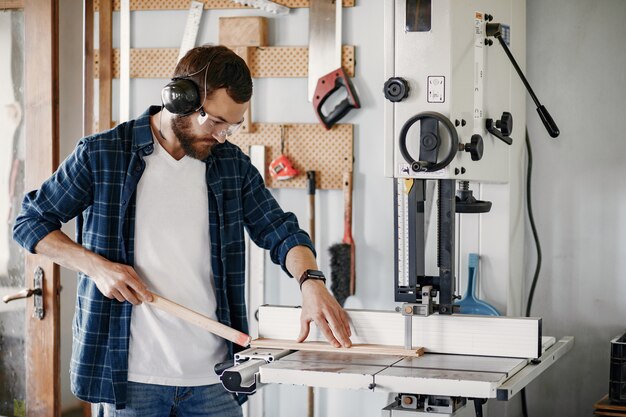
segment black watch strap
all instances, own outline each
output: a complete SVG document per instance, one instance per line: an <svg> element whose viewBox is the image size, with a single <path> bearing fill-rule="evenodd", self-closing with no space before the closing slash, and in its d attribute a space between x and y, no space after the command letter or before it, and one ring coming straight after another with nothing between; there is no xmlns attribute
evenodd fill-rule
<svg viewBox="0 0 626 417"><path fill-rule="evenodd" d="M326 279L322 271L317 270L313 270L309 269L310 270L307 270L302 274L298 280L301 289L304 282L310 279L320 280L324 282L324 284L326 283Z"/></svg>

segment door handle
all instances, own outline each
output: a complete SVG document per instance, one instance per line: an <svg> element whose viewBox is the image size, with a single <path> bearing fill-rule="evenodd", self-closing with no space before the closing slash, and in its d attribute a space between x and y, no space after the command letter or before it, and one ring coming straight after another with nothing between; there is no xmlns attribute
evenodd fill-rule
<svg viewBox="0 0 626 417"><path fill-rule="evenodd" d="M34 288L26 288L14 294L3 297L3 302L6 303L20 299L28 298L34 296L35 309L34 314L40 320L44 318L43 297L43 282L44 272L41 267L37 267L34 272L33 285Z"/></svg>
<svg viewBox="0 0 626 417"><path fill-rule="evenodd" d="M28 288L22 290L17 293L10 295L4 296L3 298L3 302L6 303L20 299L22 299L30 297L34 295L41 295L43 291L39 288L31 289L32 288Z"/></svg>

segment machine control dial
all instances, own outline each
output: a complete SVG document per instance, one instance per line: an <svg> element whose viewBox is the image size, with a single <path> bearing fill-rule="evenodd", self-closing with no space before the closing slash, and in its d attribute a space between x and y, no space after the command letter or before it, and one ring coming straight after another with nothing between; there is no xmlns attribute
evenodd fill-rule
<svg viewBox="0 0 626 417"><path fill-rule="evenodd" d="M472 161L477 161L481 160L483 155L484 149L484 143L482 137L478 134L472 135L470 143L466 143L464 146L464 151L470 153Z"/></svg>
<svg viewBox="0 0 626 417"><path fill-rule="evenodd" d="M503 112L501 119L496 121L496 128L500 129L501 133L506 137L508 137L511 135L513 127L513 119L511 113L507 112Z"/></svg>
<svg viewBox="0 0 626 417"><path fill-rule="evenodd" d="M398 77L392 77L385 82L383 91L384 91L385 98L393 102L399 102L408 97L409 91L410 90L408 82L404 78Z"/></svg>

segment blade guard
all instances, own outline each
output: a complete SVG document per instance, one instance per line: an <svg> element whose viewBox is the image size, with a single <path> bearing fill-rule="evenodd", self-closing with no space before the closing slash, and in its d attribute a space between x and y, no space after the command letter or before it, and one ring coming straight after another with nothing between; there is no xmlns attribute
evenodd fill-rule
<svg viewBox="0 0 626 417"><path fill-rule="evenodd" d="M272 161L269 166L269 171L272 178L278 180L287 180L292 178L298 175L299 171L294 168L290 160L283 154Z"/></svg>
<svg viewBox="0 0 626 417"><path fill-rule="evenodd" d="M349 78L345 73L343 68L338 68L318 80L313 99L313 106L317 116L320 121L324 126L328 130L342 118L352 109L360 108L360 103ZM344 87L348 96L343 100L327 115L323 115L322 108L325 102L335 93Z"/></svg>

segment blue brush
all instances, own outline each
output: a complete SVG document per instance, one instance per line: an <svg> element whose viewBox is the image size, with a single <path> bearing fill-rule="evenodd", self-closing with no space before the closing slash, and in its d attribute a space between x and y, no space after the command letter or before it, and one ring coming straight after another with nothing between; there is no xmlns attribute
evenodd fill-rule
<svg viewBox="0 0 626 417"><path fill-rule="evenodd" d="M476 298L476 293L478 274L478 267L479 255L474 253L469 253L468 272L468 281L466 293L461 300L455 303L460 306L460 314L486 315L500 316L500 313L491 305L483 301Z"/></svg>

